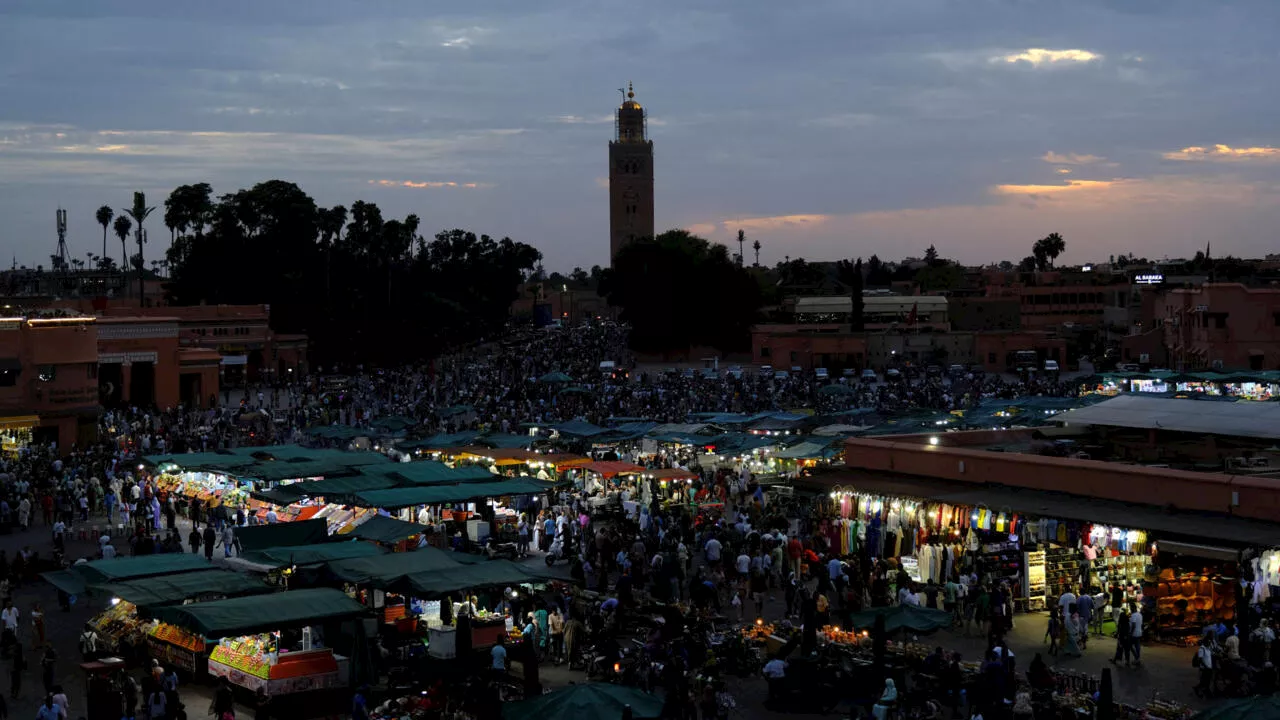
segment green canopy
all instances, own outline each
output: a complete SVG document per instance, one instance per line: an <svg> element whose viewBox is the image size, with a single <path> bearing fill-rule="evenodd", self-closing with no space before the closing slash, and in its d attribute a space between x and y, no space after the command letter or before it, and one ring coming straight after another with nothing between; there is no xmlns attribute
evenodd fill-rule
<svg viewBox="0 0 1280 720"><path fill-rule="evenodd" d="M593 720L621 720L625 708L629 706L635 720L653 719L661 716L664 703L662 696L648 693L633 687L603 683L589 683L569 686L532 699L502 704L502 720L582 720L587 717Z"/></svg>
<svg viewBox="0 0 1280 720"><path fill-rule="evenodd" d="M327 477L322 480L306 481L279 487L282 492L294 494L295 500L305 496L310 497L343 498L363 491L388 489L399 485L394 479L386 476L362 474L344 477Z"/></svg>
<svg viewBox="0 0 1280 720"><path fill-rule="evenodd" d="M481 556L454 553L434 548L426 547L412 551L331 562L327 567L328 574L338 580L351 583L372 585L379 588L385 588L393 582L409 574L429 572L450 573L462 567L466 563L477 562Z"/></svg>
<svg viewBox="0 0 1280 720"><path fill-rule="evenodd" d="M383 549L376 545L360 542L332 542L322 544L291 547L273 547L247 552L242 557L251 563L275 567L283 567L291 565L313 565L360 557L367 557L384 553Z"/></svg>
<svg viewBox="0 0 1280 720"><path fill-rule="evenodd" d="M790 459L824 459L833 456L837 451L826 444L805 441L784 449L774 454L775 458Z"/></svg>
<svg viewBox="0 0 1280 720"><path fill-rule="evenodd" d="M550 372L538 378L538 383L549 384L566 384L572 382L572 378L565 373L557 371Z"/></svg>
<svg viewBox="0 0 1280 720"><path fill-rule="evenodd" d="M485 498L542 493L554 488L553 484L528 478L516 478L495 482L481 482L457 485L412 487L364 492L357 494L355 504L362 507L393 509L423 505L450 504L480 500Z"/></svg>
<svg viewBox="0 0 1280 720"><path fill-rule="evenodd" d="M87 591L87 585L83 576L78 573L68 569L45 572L41 574L41 578L45 580L58 589L70 595L81 595Z"/></svg>
<svg viewBox="0 0 1280 720"><path fill-rule="evenodd" d="M451 568L444 572L439 569L408 573L395 583L396 590L426 599L434 599L463 590L477 587L508 586L531 582L541 577L526 570L512 562L496 560L488 562Z"/></svg>
<svg viewBox="0 0 1280 720"><path fill-rule="evenodd" d="M165 605L179 603L206 595L230 597L274 592L277 588L267 585L259 578L244 574L225 570L208 570L174 575L154 577L92 586L92 592L122 599L140 606Z"/></svg>
<svg viewBox="0 0 1280 720"><path fill-rule="evenodd" d="M394 543L419 534L426 530L426 526L408 522L385 516L377 515L362 523L349 533L345 533L342 537L352 537L364 540L383 543Z"/></svg>
<svg viewBox="0 0 1280 720"><path fill-rule="evenodd" d="M1256 696L1254 697L1233 699L1222 702L1199 712L1192 716L1191 720L1280 720L1280 697L1272 696Z"/></svg>
<svg viewBox="0 0 1280 720"><path fill-rule="evenodd" d="M201 555L181 553L168 553L99 560L73 566L72 571L78 574L90 584L110 582L162 575L166 575L211 569L211 564Z"/></svg>
<svg viewBox="0 0 1280 720"><path fill-rule="evenodd" d="M250 496L254 499L274 505L284 507L291 505L299 500L297 496L279 489L268 489L262 490L251 491Z"/></svg>
<svg viewBox="0 0 1280 720"><path fill-rule="evenodd" d="M884 615L885 631L891 633L904 629L919 633L925 633L950 627L953 620L952 614L944 610L931 609L910 605L888 606L852 615L850 619L853 627L860 629L875 627L877 615Z"/></svg>
<svg viewBox="0 0 1280 720"><path fill-rule="evenodd" d="M368 612L365 607L339 590L326 588L279 592L267 602L257 597L244 597L208 602L158 608L155 613L157 618L211 639L308 626L360 617Z"/></svg>
<svg viewBox="0 0 1280 720"><path fill-rule="evenodd" d="M394 415L376 419L371 424L373 427L390 432L399 432L419 424L412 418Z"/></svg>
<svg viewBox="0 0 1280 720"><path fill-rule="evenodd" d="M837 383L823 386L818 390L818 394L826 396L843 395L853 394L855 390L847 385Z"/></svg>
<svg viewBox="0 0 1280 720"><path fill-rule="evenodd" d="M251 465L257 462L251 457L240 456L229 452L202 452L196 453L167 454L146 456L142 459L147 465L156 466L173 464L184 470L193 470L242 467Z"/></svg>
<svg viewBox="0 0 1280 720"><path fill-rule="evenodd" d="M236 527L234 533L239 540L243 553L266 548L302 546L328 542L327 522L322 518L302 521L259 525L254 526Z"/></svg>
<svg viewBox="0 0 1280 720"><path fill-rule="evenodd" d="M450 485L460 483L501 480L485 467L472 465L453 467L435 461L417 461L409 463L399 463L392 467L378 469L388 478L399 481L399 485ZM368 488L371 490L384 488Z"/></svg>

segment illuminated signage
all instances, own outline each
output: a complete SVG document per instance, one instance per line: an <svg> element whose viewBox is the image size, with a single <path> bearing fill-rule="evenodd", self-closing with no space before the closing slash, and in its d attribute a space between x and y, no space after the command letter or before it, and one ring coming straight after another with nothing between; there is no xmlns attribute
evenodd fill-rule
<svg viewBox="0 0 1280 720"><path fill-rule="evenodd" d="M1164 278L1163 274L1153 273L1151 274L1143 274L1135 276L1133 282L1136 284L1159 284L1164 282Z"/></svg>

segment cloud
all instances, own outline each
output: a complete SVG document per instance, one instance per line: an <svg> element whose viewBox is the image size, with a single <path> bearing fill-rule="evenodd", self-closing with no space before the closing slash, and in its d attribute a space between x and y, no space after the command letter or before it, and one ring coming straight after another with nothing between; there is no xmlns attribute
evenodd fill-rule
<svg viewBox="0 0 1280 720"><path fill-rule="evenodd" d="M1048 151L1040 158L1045 162L1053 164L1082 165L1093 164L1105 160L1105 158L1089 154L1080 154L1072 153L1060 154L1053 151Z"/></svg>
<svg viewBox="0 0 1280 720"><path fill-rule="evenodd" d="M1252 147L1236 148L1223 144L1218 144L1212 147L1192 146L1173 152L1167 152L1162 155L1165 160L1186 161L1230 162L1245 161L1280 161L1280 148L1270 147Z"/></svg>
<svg viewBox="0 0 1280 720"><path fill-rule="evenodd" d="M1050 195L1073 192L1104 190L1128 181L1124 180L1079 180L1069 179L1061 184L1044 185L1036 184L1000 184L991 189L993 193L999 195Z"/></svg>
<svg viewBox="0 0 1280 720"><path fill-rule="evenodd" d="M1079 49L1069 49L1055 50L1040 48L1029 48L1025 50L1008 53L992 58L992 62L1002 62L1011 64L1026 63L1034 67L1087 63L1101 60L1102 56L1091 51Z"/></svg>
<svg viewBox="0 0 1280 720"><path fill-rule="evenodd" d="M746 231L779 231L818 226L830 219L829 215L808 213L810 214L799 214L758 217L695 223L688 226L689 231L701 235L714 235L724 231L736 233L738 229Z"/></svg>
<svg viewBox="0 0 1280 720"><path fill-rule="evenodd" d="M430 189L453 188L476 189L493 187L489 184L470 182L442 181L400 181L384 179L369 180L368 184L386 187L401 187L415 189Z"/></svg>
<svg viewBox="0 0 1280 720"><path fill-rule="evenodd" d="M1068 168L1060 168L1062 167L1054 169L1057 174L1067 175L1072 173L1072 170Z"/></svg>
<svg viewBox="0 0 1280 720"><path fill-rule="evenodd" d="M576 115L558 115L553 118L553 122L564 124L608 124L613 122L614 118L610 115L600 115L588 117Z"/></svg>
<svg viewBox="0 0 1280 720"><path fill-rule="evenodd" d="M599 176L594 178L594 182L597 187L603 189L608 190L610 186L610 179L606 176Z"/></svg>

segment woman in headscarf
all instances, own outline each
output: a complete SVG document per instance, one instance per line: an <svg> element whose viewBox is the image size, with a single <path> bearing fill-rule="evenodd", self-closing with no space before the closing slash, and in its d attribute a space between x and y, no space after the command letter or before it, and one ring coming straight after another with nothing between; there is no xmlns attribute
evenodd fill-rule
<svg viewBox="0 0 1280 720"><path fill-rule="evenodd" d="M887 720L889 714L896 706L898 695L894 680L890 678L885 680L885 686L884 691L881 697L873 707L873 717L877 720Z"/></svg>
<svg viewBox="0 0 1280 720"><path fill-rule="evenodd" d="M1065 641L1063 647L1063 655L1070 657L1080 657L1082 654L1079 646L1080 628L1079 615L1075 612L1071 612L1067 621L1063 623L1065 631Z"/></svg>

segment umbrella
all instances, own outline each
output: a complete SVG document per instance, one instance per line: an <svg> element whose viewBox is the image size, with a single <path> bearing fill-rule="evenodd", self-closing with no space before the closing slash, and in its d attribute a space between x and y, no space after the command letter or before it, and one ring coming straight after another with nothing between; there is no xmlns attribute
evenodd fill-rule
<svg viewBox="0 0 1280 720"><path fill-rule="evenodd" d="M1280 698L1273 696L1258 696L1256 697L1228 700L1201 711L1193 716L1191 720L1275 720L1280 719Z"/></svg>
<svg viewBox="0 0 1280 720"><path fill-rule="evenodd" d="M586 718L597 718L601 720L613 720L622 718L625 710L629 707L633 718L640 720L658 718L662 714L663 700L660 696L647 693L635 688L604 683L590 683L578 685L571 685L542 696L518 702L505 703L502 707L502 717L506 720L582 720Z"/></svg>
<svg viewBox="0 0 1280 720"><path fill-rule="evenodd" d="M951 626L953 618L947 611L926 608L910 605L900 605L880 608L852 615L850 621L855 628L881 627L880 623L882 618L884 631L889 634L905 629L918 633L926 633Z"/></svg>
<svg viewBox="0 0 1280 720"><path fill-rule="evenodd" d="M572 382L572 378L565 373L558 371L553 371L541 376L538 380L539 383L546 384L564 384Z"/></svg>
<svg viewBox="0 0 1280 720"><path fill-rule="evenodd" d="M825 386L818 390L818 394L826 396L843 395L847 395L855 393L854 389L842 384L831 384Z"/></svg>

